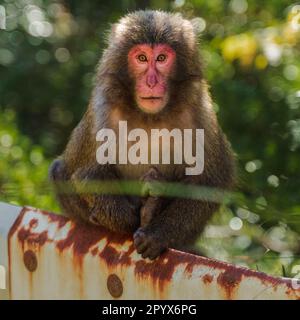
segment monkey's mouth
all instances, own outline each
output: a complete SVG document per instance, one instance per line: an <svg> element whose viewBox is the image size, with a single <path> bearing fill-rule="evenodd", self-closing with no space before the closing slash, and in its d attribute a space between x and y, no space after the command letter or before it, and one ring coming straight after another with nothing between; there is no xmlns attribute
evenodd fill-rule
<svg viewBox="0 0 300 320"><path fill-rule="evenodd" d="M160 100L164 98L160 97L151 96L149 97L140 97L141 99L146 100Z"/></svg>
<svg viewBox="0 0 300 320"><path fill-rule="evenodd" d="M147 113L156 113L163 109L165 105L165 97L163 96L140 96L138 97L138 101L137 103L140 109Z"/></svg>

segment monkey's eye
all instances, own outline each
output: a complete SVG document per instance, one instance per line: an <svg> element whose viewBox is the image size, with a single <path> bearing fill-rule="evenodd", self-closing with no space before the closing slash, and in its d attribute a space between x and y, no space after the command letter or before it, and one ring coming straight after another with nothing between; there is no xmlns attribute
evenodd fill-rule
<svg viewBox="0 0 300 320"><path fill-rule="evenodd" d="M137 59L141 62L146 62L147 60L147 59L146 55L142 54L141 54L139 55L138 55Z"/></svg>
<svg viewBox="0 0 300 320"><path fill-rule="evenodd" d="M156 60L160 62L162 62L166 60L167 56L165 54L162 54L158 55L158 56Z"/></svg>

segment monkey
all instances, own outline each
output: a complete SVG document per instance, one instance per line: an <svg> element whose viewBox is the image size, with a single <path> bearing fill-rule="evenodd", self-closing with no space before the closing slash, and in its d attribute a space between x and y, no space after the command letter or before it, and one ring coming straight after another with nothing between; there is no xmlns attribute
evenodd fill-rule
<svg viewBox="0 0 300 320"><path fill-rule="evenodd" d="M108 42L97 68L95 83L87 110L82 119L74 130L63 154L52 163L48 174L55 187L60 182L67 182L71 184L74 192L68 194L57 191L58 200L64 212L72 218L105 227L114 232L132 234L135 249L144 258L155 259L168 248L174 248L180 250L194 245L213 213L219 209L220 205L219 201L212 201L178 197L168 197L153 195L149 189L143 197L122 193L122 186L116 194L97 193L88 195L79 194L76 190L76 181L86 184L92 181L112 181L117 184L122 181L142 181L146 186L149 181L174 182L184 185L202 186L224 190L231 190L235 183L235 156L228 140L218 123L208 85L203 74L203 64L199 47L197 19L188 20L180 14L151 10L130 12L113 25L108 36ZM103 128L111 128L117 133L119 121L127 121L129 129L142 128L148 133L153 129L203 129L205 134L204 149L204 168L201 174L187 175L185 169L186 163L178 164L174 162L174 147L171 146L172 159L169 164L98 163L96 159L96 133ZM194 151L197 142L194 137L191 144Z"/></svg>

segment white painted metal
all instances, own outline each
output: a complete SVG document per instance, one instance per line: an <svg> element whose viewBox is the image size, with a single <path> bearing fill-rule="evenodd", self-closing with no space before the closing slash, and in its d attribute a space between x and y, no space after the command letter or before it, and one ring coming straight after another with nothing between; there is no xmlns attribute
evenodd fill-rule
<svg viewBox="0 0 300 320"><path fill-rule="evenodd" d="M269 276L265 274L214 260L188 254L174 250L170 250L155 261L143 260L134 249L131 239L110 233L99 227L90 227L76 224L63 217L50 214L34 209L26 209L22 214L11 235L10 241L11 279L11 299L113 299L112 292L117 292L119 299L296 299L300 298L300 290L293 290L291 279ZM31 256L26 267L24 263L25 255L29 252ZM112 274L114 280L110 285L108 279Z"/></svg>
<svg viewBox="0 0 300 320"><path fill-rule="evenodd" d="M17 206L7 204L0 202L0 300L7 299L9 298L9 283L8 260L8 234L12 226L21 212L22 208Z"/></svg>

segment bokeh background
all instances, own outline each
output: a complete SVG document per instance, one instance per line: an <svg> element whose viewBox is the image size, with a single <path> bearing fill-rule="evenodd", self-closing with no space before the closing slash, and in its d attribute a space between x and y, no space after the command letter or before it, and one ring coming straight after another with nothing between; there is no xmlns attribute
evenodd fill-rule
<svg viewBox="0 0 300 320"><path fill-rule="evenodd" d="M243 200L223 208L215 216L197 244L209 256L246 266L273 274L293 276L293 267L300 264L299 232L300 228L300 5L290 0L259 1L255 0L174 0L146 0L142 1L124 0L96 1L12 0L0 0L0 11L6 10L6 30L0 30L0 200L21 205L28 205L59 212L53 193L47 182L47 173L49 164L53 158L62 152L71 131L80 119L86 109L92 88L95 67L105 44L105 33L110 24L129 11L147 8L169 10L183 13L187 17L198 17L200 26L202 55L205 62L205 74L211 86L215 109L222 127L231 141L239 162L239 188Z"/></svg>

